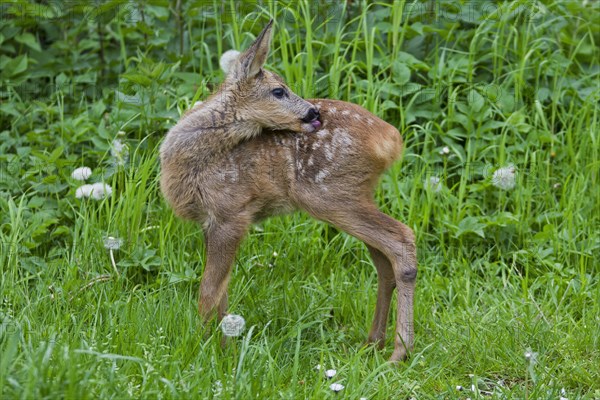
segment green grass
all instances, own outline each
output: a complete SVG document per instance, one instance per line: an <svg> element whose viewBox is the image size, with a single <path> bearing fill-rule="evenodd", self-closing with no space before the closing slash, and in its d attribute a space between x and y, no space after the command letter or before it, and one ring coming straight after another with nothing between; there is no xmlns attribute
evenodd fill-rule
<svg viewBox="0 0 600 400"><path fill-rule="evenodd" d="M221 2L209 4L142 4L143 15L133 20L111 2L95 17L76 12L12 17L0 29L0 166L0 397L5 398L370 398L481 398L548 399L600 398L600 212L600 169L599 8L593 1L507 2L487 9L465 2L336 3L321 7L315 3L226 2L227 13L215 13ZM300 214L272 219L254 228L240 249L230 285L230 311L246 318L246 331L222 350L218 325L203 326L195 310L204 249L200 227L174 218L159 192L157 147L167 130L192 103L207 96L223 76L218 67L219 54L230 48L245 49L271 15L277 22L269 65L302 97L331 97L359 103L399 128L406 144L403 159L387 172L375 194L382 210L414 228L418 244L419 271L415 301L415 349L410 360L393 366L386 362L393 347L392 322L385 351L364 347L375 304L377 277L365 247L353 238ZM108 182L113 195L105 200L77 199L74 192L81 184L69 176L81 164L94 169L90 182ZM516 187L504 191L492 185L492 172L511 163L516 169ZM130 148L126 165L116 165L109 149L117 136ZM120 275L116 277L104 239L107 235L124 239L114 255ZM338 371L332 381L313 368L318 364ZM442 180L438 191L426 184L432 175ZM335 381L346 387L336 395L328 387ZM51 89L33 93L22 90L29 85ZM128 103L125 96L138 96L140 103Z"/></svg>

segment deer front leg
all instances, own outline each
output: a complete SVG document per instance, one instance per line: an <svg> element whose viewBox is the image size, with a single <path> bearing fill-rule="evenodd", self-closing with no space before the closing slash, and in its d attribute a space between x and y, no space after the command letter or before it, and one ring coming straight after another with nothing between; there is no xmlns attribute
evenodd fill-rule
<svg viewBox="0 0 600 400"><path fill-rule="evenodd" d="M231 272L235 259L237 249L246 232L248 224L244 218L239 218L234 222L230 222L214 224L207 229L205 233L207 253L207 260L200 286L198 308L200 314L205 322L211 319L217 310L219 322L227 312L227 288Z"/></svg>
<svg viewBox="0 0 600 400"><path fill-rule="evenodd" d="M367 245L370 254L377 271L378 277L378 286L377 301L372 325L367 342L376 344L380 348L384 348L387 322L393 290L396 285L394 272L390 263L386 256L374 247Z"/></svg>

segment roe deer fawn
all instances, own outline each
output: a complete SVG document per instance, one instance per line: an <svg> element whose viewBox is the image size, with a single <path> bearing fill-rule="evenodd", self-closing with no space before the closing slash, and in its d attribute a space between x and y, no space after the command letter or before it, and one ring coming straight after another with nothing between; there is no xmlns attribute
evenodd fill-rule
<svg viewBox="0 0 600 400"><path fill-rule="evenodd" d="M402 143L398 130L359 106L341 101L322 99L305 101L291 91L278 75L263 69L269 50L272 19L254 42L233 64L221 88L203 103L188 111L168 133L160 148L161 170L161 188L168 202L178 216L196 221L204 227L207 258L199 293L199 312L206 321L217 312L219 320L226 314L228 282L238 246L252 223L275 214L301 209L318 219L337 227L366 243L378 273L378 291L374 319L367 341L383 346L393 288L398 290L395 346L391 361L404 359L413 346L413 297L417 272L415 241L410 228L378 210L373 198L373 192L380 176L400 155Z"/></svg>

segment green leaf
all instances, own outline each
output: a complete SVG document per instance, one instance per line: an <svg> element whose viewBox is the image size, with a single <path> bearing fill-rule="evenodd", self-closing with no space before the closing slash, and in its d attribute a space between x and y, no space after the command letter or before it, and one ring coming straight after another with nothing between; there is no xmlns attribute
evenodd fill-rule
<svg viewBox="0 0 600 400"><path fill-rule="evenodd" d="M27 69L28 63L27 55L25 54L17 57L5 63L2 69L2 76L9 78L17 75L23 72Z"/></svg>
<svg viewBox="0 0 600 400"><path fill-rule="evenodd" d="M395 83L402 85L406 83L410 80L411 74L410 68L404 63L398 60L395 60L392 65L392 72L394 79Z"/></svg>
<svg viewBox="0 0 600 400"><path fill-rule="evenodd" d="M477 90L474 89L470 91L468 100L471 108L475 113L479 112L482 108L485 102L484 98L479 93Z"/></svg>
<svg viewBox="0 0 600 400"><path fill-rule="evenodd" d="M470 216L465 218L459 223L457 231L455 234L456 238L468 233L474 233L483 238L485 238L483 229L486 225L483 223L479 222L479 218Z"/></svg>
<svg viewBox="0 0 600 400"><path fill-rule="evenodd" d="M128 73L121 76L131 82L141 85L146 87L151 85L152 83L152 79L144 75L135 73Z"/></svg>
<svg viewBox="0 0 600 400"><path fill-rule="evenodd" d="M41 51L41 48L37 40L34 35L28 32L16 36L15 39L16 41L25 45L37 51Z"/></svg>

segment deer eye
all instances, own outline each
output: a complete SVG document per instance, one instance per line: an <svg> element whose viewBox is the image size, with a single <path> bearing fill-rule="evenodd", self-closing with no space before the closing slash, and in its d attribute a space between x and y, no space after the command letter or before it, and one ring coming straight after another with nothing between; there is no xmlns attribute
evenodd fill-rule
<svg viewBox="0 0 600 400"><path fill-rule="evenodd" d="M282 88L276 88L272 90L272 92L273 96L279 99L283 98L286 94L285 90Z"/></svg>

